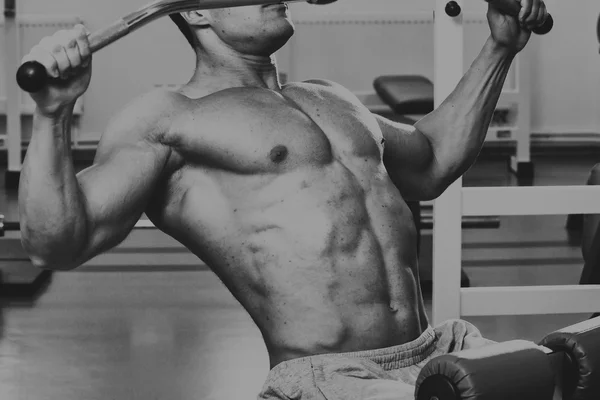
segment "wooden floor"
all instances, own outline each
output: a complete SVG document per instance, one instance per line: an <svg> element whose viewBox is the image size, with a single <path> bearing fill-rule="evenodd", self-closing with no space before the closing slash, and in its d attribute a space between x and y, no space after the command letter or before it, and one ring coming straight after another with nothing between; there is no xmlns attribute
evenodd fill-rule
<svg viewBox="0 0 600 400"><path fill-rule="evenodd" d="M250 319L214 275L205 269L177 243L157 231L136 231L117 249L92 261L77 271L56 274L41 295L34 299L5 299L0 306L0 400L163 400L238 400L255 398L268 371L268 358L259 333ZM550 217L502 218L500 228L464 230L464 253L466 270L473 286L512 285L576 284L581 271L582 261L577 239L570 236L565 229L565 216ZM525 339L538 341L548 332L590 317L586 314L541 316L468 318L493 340ZM583 184L591 167L600 159L536 159L536 185ZM514 178L507 172L505 160L479 162L465 177L466 186L506 186L515 184ZM1 192L0 209L11 219L15 219L17 207L14 194ZM432 299L427 298L428 310Z"/></svg>

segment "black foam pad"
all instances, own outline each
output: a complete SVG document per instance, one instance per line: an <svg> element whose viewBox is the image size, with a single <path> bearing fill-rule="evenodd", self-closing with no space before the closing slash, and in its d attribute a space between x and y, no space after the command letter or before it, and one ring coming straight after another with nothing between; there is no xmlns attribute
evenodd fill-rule
<svg viewBox="0 0 600 400"><path fill-rule="evenodd" d="M444 355L435 358L426 364L421 371L416 383L416 400L427 400L435 398L442 400L453 399L486 400L546 400L552 398L555 384L554 371L546 353L542 347L527 341L516 340Z"/></svg>
<svg viewBox="0 0 600 400"><path fill-rule="evenodd" d="M594 318L549 334L539 344L557 352L564 351L572 364L572 371L565 371L567 376L565 376L567 382L573 380L572 384L568 385L563 390L564 399L575 400L581 400L600 399L600 318Z"/></svg>
<svg viewBox="0 0 600 400"><path fill-rule="evenodd" d="M403 115L424 115L433 111L434 107L434 88L432 82L423 76L407 75L388 75L378 77L374 82L374 87L376 92L380 97L395 113Z"/></svg>

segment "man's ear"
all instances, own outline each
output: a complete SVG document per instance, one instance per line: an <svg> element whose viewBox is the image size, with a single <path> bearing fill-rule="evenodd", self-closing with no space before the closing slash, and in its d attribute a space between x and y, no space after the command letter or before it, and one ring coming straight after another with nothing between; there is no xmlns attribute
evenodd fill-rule
<svg viewBox="0 0 600 400"><path fill-rule="evenodd" d="M206 14L202 13L199 11L189 11L187 12L182 12L181 14L182 16L190 26L203 27L210 25L209 21Z"/></svg>

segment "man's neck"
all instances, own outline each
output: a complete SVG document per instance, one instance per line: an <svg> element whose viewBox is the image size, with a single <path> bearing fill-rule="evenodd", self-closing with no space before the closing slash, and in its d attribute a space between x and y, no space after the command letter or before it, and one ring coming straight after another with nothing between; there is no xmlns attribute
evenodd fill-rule
<svg viewBox="0 0 600 400"><path fill-rule="evenodd" d="M274 56L254 56L230 52L209 53L205 51L198 51L196 67L194 74L184 88L184 92L191 93L214 92L235 87L259 87L277 91L281 90L276 62Z"/></svg>

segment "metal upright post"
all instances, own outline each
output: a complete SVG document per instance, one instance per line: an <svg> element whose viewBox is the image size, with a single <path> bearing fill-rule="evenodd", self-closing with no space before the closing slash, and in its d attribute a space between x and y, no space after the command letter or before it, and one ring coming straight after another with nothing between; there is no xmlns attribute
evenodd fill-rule
<svg viewBox="0 0 600 400"><path fill-rule="evenodd" d="M433 324L437 325L449 319L460 318L462 242L462 179L459 179L445 191L445 193L434 202L433 213L434 224L433 229ZM445 0L436 0L434 15L434 58L435 66L434 71L434 100L436 109L450 95L464 74L463 63L464 57L463 14L461 10L461 0L452 2Z"/></svg>
<svg viewBox="0 0 600 400"><path fill-rule="evenodd" d="M7 138L8 166L5 178L5 186L9 189L16 189L18 185L22 163L21 144L22 127L21 124L21 91L15 79L16 72L20 65L20 38L19 25L17 15L16 0L4 0L4 17L5 41L4 58L6 92Z"/></svg>

